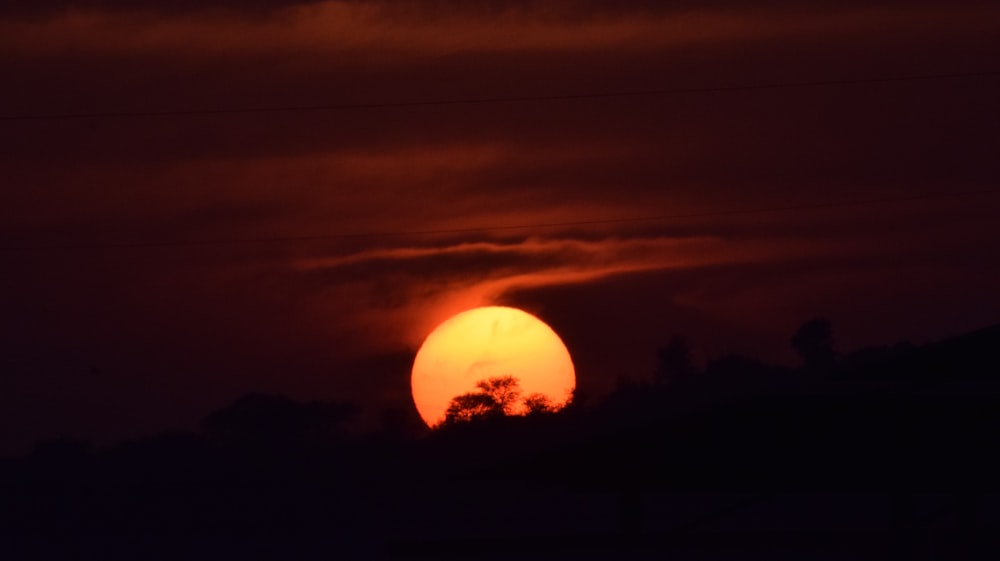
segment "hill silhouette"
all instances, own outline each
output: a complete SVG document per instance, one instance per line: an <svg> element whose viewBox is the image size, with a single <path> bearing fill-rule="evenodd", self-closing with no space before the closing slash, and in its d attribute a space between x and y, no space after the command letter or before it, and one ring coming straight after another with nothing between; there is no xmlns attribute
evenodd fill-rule
<svg viewBox="0 0 1000 561"><path fill-rule="evenodd" d="M971 558L996 552L1000 463L995 440L1000 431L1000 330L1000 325L922 346L903 343L835 355L804 343L816 356L795 367L769 365L746 357L724 356L698 369L684 359L685 342L673 341L670 352L659 354L672 362L644 382L625 384L600 399L576 399L564 409L523 416L485 415L422 434L391 414L381 432L353 437L343 427L357 409L346 403L302 403L281 396L250 394L206 417L199 431L165 433L99 450L68 438L40 443L28 457L0 462L0 530L12 558L304 558L453 557L538 554L550 558L615 558L626 553L670 552L675 558L747 558L748 552L840 553L842 558Z"/></svg>

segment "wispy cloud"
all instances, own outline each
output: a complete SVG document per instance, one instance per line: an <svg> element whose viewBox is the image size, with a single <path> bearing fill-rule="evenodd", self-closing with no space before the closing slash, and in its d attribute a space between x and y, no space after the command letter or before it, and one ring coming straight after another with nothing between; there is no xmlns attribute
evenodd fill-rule
<svg viewBox="0 0 1000 561"><path fill-rule="evenodd" d="M694 45L755 41L808 34L826 36L867 29L879 24L897 30L933 24L949 26L950 16L967 16L969 11L989 9L980 2L962 2L945 12L931 2L902 10L862 3L815 7L817 11L790 9L787 1L754 6L752 11L735 2L703 3L696 7L644 2L612 8L596 5L571 7L570 3L543 7L528 4L486 7L479 3L455 3L446 9L431 3L359 2L274 0L252 3L217 0L210 2L106 2L85 4L64 2L15 2L0 11L0 44L30 51L51 52L73 49L110 53L170 53L193 56L258 56L263 53L303 56L307 53L364 55L366 63L401 59L469 53L597 51L612 49L638 50L689 48Z"/></svg>
<svg viewBox="0 0 1000 561"><path fill-rule="evenodd" d="M500 303L510 292L554 286L588 283L614 276L646 272L765 261L816 251L811 243L793 244L763 240L738 242L717 237L660 237L585 239L560 237L418 246L406 246L370 249L342 255L301 259L294 262L294 269L312 280L312 284L328 291L331 301L340 302L339 313L356 319L351 326L363 325L377 343L416 347L433 326L455 313L472 307ZM353 299L343 297L348 292L355 294Z"/></svg>

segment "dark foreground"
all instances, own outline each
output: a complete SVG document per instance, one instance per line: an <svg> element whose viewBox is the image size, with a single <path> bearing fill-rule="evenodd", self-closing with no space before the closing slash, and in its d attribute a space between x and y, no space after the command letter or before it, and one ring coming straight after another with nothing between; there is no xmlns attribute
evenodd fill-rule
<svg viewBox="0 0 1000 561"><path fill-rule="evenodd" d="M359 440L299 420L334 419L339 411L256 398L232 406L240 413L197 433L165 434L95 453L71 440L42 444L29 457L0 461L0 558L7 559L636 559L1000 559L1000 366L997 327L926 347L868 350L822 370L782 370L745 362L683 384L627 386L599 403L573 406L559 413L471 422L425 435L389 430Z"/></svg>

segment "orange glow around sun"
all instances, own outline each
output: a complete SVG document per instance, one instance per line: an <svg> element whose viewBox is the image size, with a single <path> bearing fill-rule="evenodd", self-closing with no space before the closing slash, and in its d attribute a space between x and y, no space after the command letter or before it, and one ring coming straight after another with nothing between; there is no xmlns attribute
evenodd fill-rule
<svg viewBox="0 0 1000 561"><path fill-rule="evenodd" d="M545 395L557 407L564 405L575 387L575 371L568 351L559 336L546 324L531 314L515 308L492 306L464 311L443 322L428 336L417 353L412 370L411 382L414 401L423 420L430 426L435 426L443 420L447 407L455 396L474 391L476 382L492 377L510 375L518 379L524 395L539 393Z"/></svg>

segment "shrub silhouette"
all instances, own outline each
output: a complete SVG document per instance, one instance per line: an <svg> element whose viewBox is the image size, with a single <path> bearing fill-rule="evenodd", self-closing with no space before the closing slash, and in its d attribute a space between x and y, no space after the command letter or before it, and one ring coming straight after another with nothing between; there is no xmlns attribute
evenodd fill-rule
<svg viewBox="0 0 1000 561"><path fill-rule="evenodd" d="M534 393L524 397L524 406L526 414L531 415L554 412L557 408L554 406L549 398L543 394L539 393Z"/></svg>

